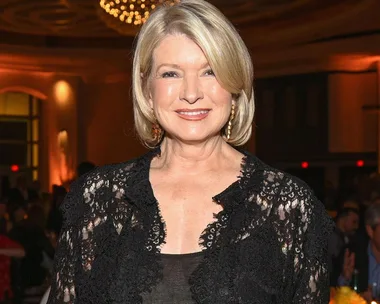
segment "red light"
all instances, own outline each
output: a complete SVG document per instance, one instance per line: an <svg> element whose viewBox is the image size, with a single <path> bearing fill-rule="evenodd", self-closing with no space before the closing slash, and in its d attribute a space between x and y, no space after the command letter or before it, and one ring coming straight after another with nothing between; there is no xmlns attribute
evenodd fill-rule
<svg viewBox="0 0 380 304"><path fill-rule="evenodd" d="M364 161L363 160L359 160L356 162L356 166L359 167L363 167L364 165Z"/></svg>
<svg viewBox="0 0 380 304"><path fill-rule="evenodd" d="M309 167L309 163L305 161L306 162L302 162L301 165L301 167L305 169Z"/></svg>
<svg viewBox="0 0 380 304"><path fill-rule="evenodd" d="M11 171L14 172L18 172L19 170L19 166L17 165L11 165Z"/></svg>

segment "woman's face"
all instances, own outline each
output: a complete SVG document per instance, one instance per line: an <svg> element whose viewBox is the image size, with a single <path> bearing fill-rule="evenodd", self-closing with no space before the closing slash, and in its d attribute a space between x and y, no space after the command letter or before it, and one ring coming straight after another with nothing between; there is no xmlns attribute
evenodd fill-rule
<svg viewBox="0 0 380 304"><path fill-rule="evenodd" d="M153 52L153 67L150 79L150 104L159 123L169 136L181 141L190 143L203 142L210 138L220 135L220 131L227 122L231 113L232 95L221 86L213 73L203 52L198 45L184 35L167 35Z"/></svg>

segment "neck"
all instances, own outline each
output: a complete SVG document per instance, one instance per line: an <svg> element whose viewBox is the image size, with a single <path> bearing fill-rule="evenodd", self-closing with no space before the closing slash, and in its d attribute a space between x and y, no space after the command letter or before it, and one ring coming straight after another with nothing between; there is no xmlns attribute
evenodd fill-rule
<svg viewBox="0 0 380 304"><path fill-rule="evenodd" d="M197 173L225 167L226 160L236 159L236 156L239 152L226 143L222 138L218 136L206 142L198 144L185 144L170 138L165 138L161 146L161 157L157 158L153 167L170 170L173 169L177 170L180 169L187 173Z"/></svg>

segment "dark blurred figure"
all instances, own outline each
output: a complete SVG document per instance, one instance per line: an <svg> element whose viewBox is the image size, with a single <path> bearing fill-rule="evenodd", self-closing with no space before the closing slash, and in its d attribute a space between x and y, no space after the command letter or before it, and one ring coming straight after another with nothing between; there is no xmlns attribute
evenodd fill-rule
<svg viewBox="0 0 380 304"><path fill-rule="evenodd" d="M331 181L326 181L325 185L324 194L324 198L323 202L327 210L336 210L337 208L337 191L334 185Z"/></svg>
<svg viewBox="0 0 380 304"><path fill-rule="evenodd" d="M41 185L40 181L36 180L34 180L31 185L30 190L31 191L33 191L38 199L41 199L43 195L42 194Z"/></svg>
<svg viewBox="0 0 380 304"><path fill-rule="evenodd" d="M14 203L21 204L25 207L27 207L28 203L38 199L38 195L36 191L27 187L27 180L25 176L21 175L17 177L16 183L16 187L11 189L8 196L11 203Z"/></svg>
<svg viewBox="0 0 380 304"><path fill-rule="evenodd" d="M77 177L79 177L93 170L96 166L91 162L87 162L87 161L79 164L77 168Z"/></svg>
<svg viewBox="0 0 380 304"><path fill-rule="evenodd" d="M0 235L3 235L7 234L7 223L8 221L6 217L7 215L7 208L6 201L0 199Z"/></svg>
<svg viewBox="0 0 380 304"><path fill-rule="evenodd" d="M11 228L12 225L11 224L7 211L7 200L5 199L0 199L0 235L6 235Z"/></svg>
<svg viewBox="0 0 380 304"><path fill-rule="evenodd" d="M331 235L329 241L329 248L328 246L329 253L330 265L331 269L330 280L332 286L336 286L338 282L338 279L342 271L344 260L344 256L347 249L351 252L354 252L356 243L355 234L359 226L359 210L354 208L342 208L338 213L336 219L336 225L334 231Z"/></svg>
<svg viewBox="0 0 380 304"><path fill-rule="evenodd" d="M372 204L370 205L375 204L380 204L380 196L374 196L373 201L372 199Z"/></svg>
<svg viewBox="0 0 380 304"><path fill-rule="evenodd" d="M44 284L49 272L46 266L46 259L53 261L54 255L54 248L44 230L45 220L44 212L41 206L36 205L32 205L28 211L27 217L16 225L9 233L9 237L22 245L26 253L25 257L19 265L14 265L12 276L19 298L22 298L28 290L35 288L39 288Z"/></svg>
<svg viewBox="0 0 380 304"><path fill-rule="evenodd" d="M52 199L50 208L47 221L47 230L54 233L56 237L58 237L62 226L62 223L63 219L62 214L60 210L60 206L63 201L65 196L66 196L67 192L65 188L61 186L54 185L53 188Z"/></svg>
<svg viewBox="0 0 380 304"><path fill-rule="evenodd" d="M1 191L0 195L0 199L3 199L8 197L10 192L11 186L10 188L10 184L9 177L7 176L3 176L1 180L0 191Z"/></svg>
<svg viewBox="0 0 380 304"><path fill-rule="evenodd" d="M13 292L11 282L11 258L15 258L19 259L25 256L25 252L21 245L13 241L6 236L0 233L0 304L6 304L11 303L11 299L13 299Z"/></svg>
<svg viewBox="0 0 380 304"><path fill-rule="evenodd" d="M345 256L343 269L338 281L340 286L350 286L356 288L368 302L368 303L374 300L378 303L380 299L380 206L379 202L375 200L370 203L365 215L365 225L368 236L367 240L360 239L360 246L356 246L356 252L347 252Z"/></svg>
<svg viewBox="0 0 380 304"><path fill-rule="evenodd" d="M13 227L17 225L27 217L27 208L22 205L17 203L13 203L9 202L8 205L9 218Z"/></svg>

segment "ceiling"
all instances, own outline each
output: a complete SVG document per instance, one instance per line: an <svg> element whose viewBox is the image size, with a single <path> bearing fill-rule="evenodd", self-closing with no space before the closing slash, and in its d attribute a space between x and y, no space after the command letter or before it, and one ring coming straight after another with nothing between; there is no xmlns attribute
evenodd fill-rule
<svg viewBox="0 0 380 304"><path fill-rule="evenodd" d="M284 41L288 43L306 43L320 40L331 39L353 35L370 35L374 33L380 33L380 0L330 0L326 1L318 0L209 0L221 9L238 28L250 46L260 46L273 43L277 44ZM98 0L0 0L0 43L11 44L22 44L55 47L107 47L111 48L124 47L132 42L133 37L123 37L113 30L107 28L97 13Z"/></svg>

